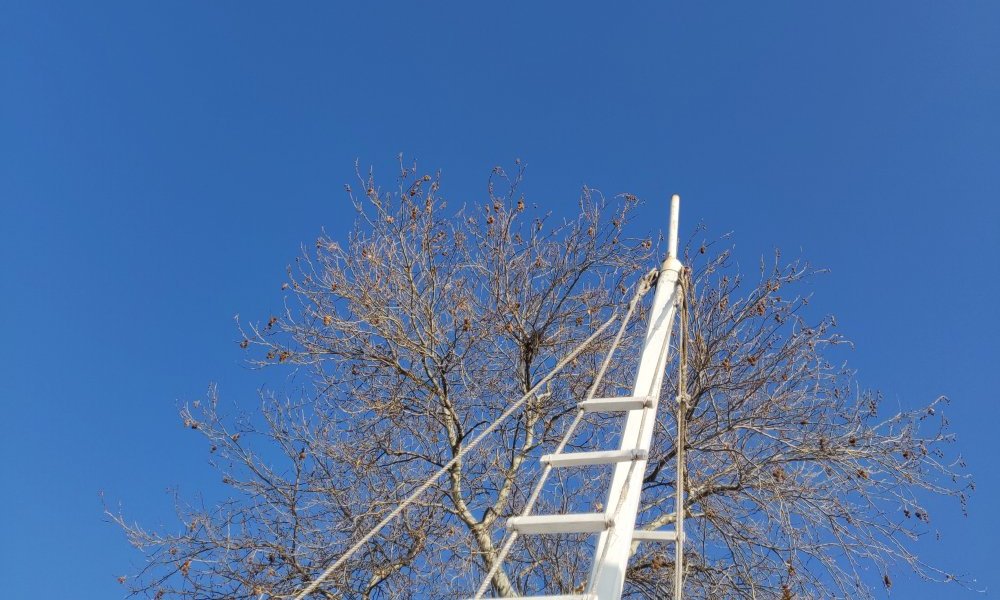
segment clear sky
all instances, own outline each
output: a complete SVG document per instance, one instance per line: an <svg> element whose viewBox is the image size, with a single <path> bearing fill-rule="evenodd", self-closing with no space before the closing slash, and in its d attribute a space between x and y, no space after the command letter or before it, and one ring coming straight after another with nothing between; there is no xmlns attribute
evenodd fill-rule
<svg viewBox="0 0 1000 600"><path fill-rule="evenodd" d="M965 519L954 502L932 508L931 516L942 537L917 544L928 560L977 577L992 597L1000 583L995 559L1000 532L997 398L1000 189L1000 3L992 1L612 3L339 3L149 2L56 3L0 0L0 295L3 434L0 438L0 566L6 598L106 599L124 594L116 581L137 557L103 516L99 493L148 526L173 525L171 486L186 496L220 491L204 445L176 416L179 404L202 397L209 382L218 382L225 401L252 407L255 387L282 377L245 368L232 315L259 320L281 307L284 268L320 230L342 235L353 218L341 187L352 179L355 159L390 178L398 152L444 174L443 192L457 205L482 199L491 166L524 159L528 198L561 214L572 209L581 185L645 197L650 228L664 227L668 194L682 193L684 232L703 220L714 233L734 231L739 260L751 267L775 246L832 270L815 285L813 307L838 314L841 330L858 344L847 357L862 381L905 408L949 394L951 420L979 487ZM914 582L897 573L893 595L903 598L976 598L979 594Z"/></svg>

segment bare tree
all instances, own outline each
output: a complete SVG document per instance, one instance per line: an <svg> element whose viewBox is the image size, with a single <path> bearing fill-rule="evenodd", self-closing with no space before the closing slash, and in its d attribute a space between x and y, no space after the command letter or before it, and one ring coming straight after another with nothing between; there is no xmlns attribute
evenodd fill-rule
<svg viewBox="0 0 1000 600"><path fill-rule="evenodd" d="M290 598L509 406L629 300L642 273L654 264L655 240L629 237L637 199L627 194L610 201L585 188L576 218L559 222L529 204L520 193L521 167L512 176L495 169L484 205L449 207L439 193L440 179L402 165L395 188L384 192L371 174L358 176L358 189L346 188L359 218L345 241L323 235L289 270L287 311L260 324L240 325L243 346L256 366L284 365L294 373L295 393L262 393L261 411L225 416L214 393L181 411L185 424L204 436L231 498L215 507L178 502L179 528L171 532L151 531L109 511L147 562L128 582L132 594L155 598ZM940 412L943 398L915 411L883 415L878 393L857 391L851 372L830 364L831 347L843 343L832 317L808 323L799 284L816 273L805 264L773 258L752 282L734 270L728 250L707 243L690 245L685 262L691 270L689 374L686 594L693 598L869 597L898 570L941 581L956 579L918 559L910 543L928 532L930 517L920 501L930 495L954 496L963 504L972 483L946 451L953 439ZM313 594L318 598L451 598L473 590L497 557L505 519L521 510L539 470L536 458L556 445L611 343L604 333L484 443L461 459L415 503ZM578 591L588 571L594 541L577 535L520 539L491 584L497 596ZM653 529L673 522L674 422L664 409L645 480L640 525ZM600 509L609 474L595 466L552 477L537 513ZM662 598L672 583L672 552L644 544L630 561L626 597ZM612 396L630 387L643 324L642 313L630 326L600 392ZM593 417L572 438L570 448L613 448L620 421Z"/></svg>

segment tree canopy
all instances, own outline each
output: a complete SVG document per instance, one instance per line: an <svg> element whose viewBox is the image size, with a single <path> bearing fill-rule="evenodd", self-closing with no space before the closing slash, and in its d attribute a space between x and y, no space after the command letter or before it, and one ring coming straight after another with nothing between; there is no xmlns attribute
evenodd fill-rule
<svg viewBox="0 0 1000 600"><path fill-rule="evenodd" d="M383 189L370 172L345 190L358 213L350 233L323 234L288 270L286 311L259 322L239 324L242 346L255 366L292 370L294 390L262 393L258 410L228 415L215 392L182 410L183 423L204 437L230 499L208 507L178 499L178 529L154 532L112 513L147 563L129 582L134 595L156 598L290 598L509 406L628 301L641 276L657 262L658 240L634 221L639 200L627 193L610 199L584 188L572 218L561 219L532 203L522 194L522 169L493 171L483 203L451 206L442 195L440 177L403 164L393 186ZM972 482L955 456L941 397L916 409L888 412L879 393L862 389L849 369L832 360L834 346L845 345L832 316L812 320L803 284L819 271L775 252L752 273L740 273L725 239L703 240L692 234L682 261L690 270L688 378L685 594L692 598L869 597L903 572L945 582L956 578L920 560L912 543L930 531L927 497L952 496L963 506ZM605 332L485 442L463 457L414 504L314 593L314 598L455 598L472 592L496 559L505 519L519 512L539 471L537 458L557 444L612 341ZM570 535L519 540L491 585L496 595L573 592L586 580L594 540ZM643 489L639 527L658 528L674 522L675 423L668 410L660 413ZM558 473L546 486L536 513L599 510L610 472L605 466ZM640 545L630 561L625 598L661 598L671 585L673 554L654 545ZM601 385L600 395L619 395L630 386L645 324L641 309ZM615 417L589 415L568 449L614 448L620 423ZM667 369L666 391L676 386L676 354Z"/></svg>

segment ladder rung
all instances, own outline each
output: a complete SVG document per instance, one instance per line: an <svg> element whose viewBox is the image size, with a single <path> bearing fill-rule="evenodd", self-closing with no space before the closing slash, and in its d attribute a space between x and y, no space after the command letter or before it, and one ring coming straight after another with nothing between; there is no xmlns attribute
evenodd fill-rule
<svg viewBox="0 0 1000 600"><path fill-rule="evenodd" d="M563 594L561 595L551 595L529 596L517 596L511 598L514 600L598 600L598 596L595 594Z"/></svg>
<svg viewBox="0 0 1000 600"><path fill-rule="evenodd" d="M627 396L622 397L596 398L579 403L579 407L588 412L602 411L604 412L627 411L636 410L651 407L653 404L651 397L639 396Z"/></svg>
<svg viewBox="0 0 1000 600"><path fill-rule="evenodd" d="M630 449L626 450L598 451L552 454L543 455L539 462L555 467L564 467L582 465L602 465L648 458L648 452L644 449Z"/></svg>
<svg viewBox="0 0 1000 600"><path fill-rule="evenodd" d="M524 596L514 597L514 600L598 600L598 596L595 594L565 594L563 595L553 595L531 596Z"/></svg>
<svg viewBox="0 0 1000 600"><path fill-rule="evenodd" d="M677 531L634 530L632 538L632 542L673 542L677 540Z"/></svg>
<svg viewBox="0 0 1000 600"><path fill-rule="evenodd" d="M575 514L565 514L512 517L507 520L507 528L514 530L521 534L550 534L573 533L595 533L604 531L613 525L613 518L603 513L579 513Z"/></svg>

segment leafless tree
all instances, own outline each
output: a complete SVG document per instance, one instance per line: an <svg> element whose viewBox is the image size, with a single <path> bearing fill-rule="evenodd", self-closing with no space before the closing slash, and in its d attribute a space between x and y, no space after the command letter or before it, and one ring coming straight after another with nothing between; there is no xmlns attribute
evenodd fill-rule
<svg viewBox="0 0 1000 600"><path fill-rule="evenodd" d="M639 277L655 263L656 240L630 237L637 200L628 194L609 200L585 188L576 218L558 222L522 197L520 164L513 176L495 169L484 204L450 207L441 196L439 178L402 165L396 186L386 192L369 173L346 189L358 219L346 240L324 235L289 269L287 309L262 323L239 326L253 365L290 368L295 392L262 393L259 411L223 415L215 392L182 410L183 423L204 437L230 498L213 507L177 500L179 528L154 532L109 510L146 561L144 567L125 581L133 595L156 598L290 598L509 406L628 300ZM830 363L833 347L843 343L832 317L809 322L801 284L816 272L800 262L783 263L777 253L752 279L739 275L724 244L692 242L684 260L691 270L689 374L686 594L692 598L870 597L898 572L946 582L956 578L919 560L911 543L931 530L922 500L932 495L956 497L963 507L972 483L948 451L952 439L938 399L916 410L884 415L878 393L859 391L850 371ZM317 598L455 598L472 591L496 559L505 519L520 510L539 472L537 457L555 446L611 343L607 332L485 442L460 460L416 502L312 595ZM496 596L579 590L589 568L593 539L561 536L520 539L492 583ZM674 521L674 419L662 409L643 491L642 527L662 527ZM595 468L561 472L547 485L536 513L601 509L610 471ZM626 597L661 598L671 586L673 554L666 548L642 544L631 558ZM630 326L600 392L612 396L629 389L644 323L641 313ZM612 448L621 418L594 417L573 437L570 448Z"/></svg>

